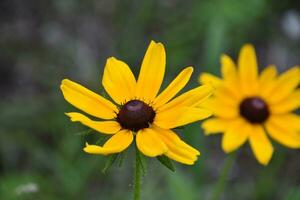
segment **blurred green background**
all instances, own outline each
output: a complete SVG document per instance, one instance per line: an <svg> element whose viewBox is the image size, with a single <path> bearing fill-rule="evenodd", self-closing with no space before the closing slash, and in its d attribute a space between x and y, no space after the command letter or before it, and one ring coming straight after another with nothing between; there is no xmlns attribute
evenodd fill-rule
<svg viewBox="0 0 300 200"><path fill-rule="evenodd" d="M276 64L281 72L300 62L300 4L298 0L277 1L273 0L253 0L249 1L237 0L184 1L174 0L155 1L123 0L46 0L42 1L0 0L0 111L0 199L37 199L41 200L56 199L130 199L132 190L133 152L129 150L122 168L115 166L104 175L101 171L105 164L105 157L85 154L82 150L85 141L100 135L84 136L87 128L76 123L71 123L63 112L77 110L63 100L59 87L62 79L67 77L82 84L98 93L102 93L101 80L104 65L107 57L114 56L128 63L137 74L145 51L151 39L164 42L167 52L167 70L164 86L171 81L184 66L195 65L195 72L188 87L196 87L198 74L204 70L219 75L219 58L222 53L227 53L235 59L241 46L249 42L256 46L260 68L268 64ZM191 167L175 163L176 173L170 172L155 159L149 159L148 172L143 181L143 199L148 200L163 199L188 200L209 199L226 157L220 147L220 136L204 137L198 122L177 131L181 137L201 151L201 155L197 164ZM238 157L228 178L228 184L222 196L224 200L300 200L300 167L299 150L288 150L274 143L276 150L273 158L267 167L260 166L247 145L238 150Z"/></svg>

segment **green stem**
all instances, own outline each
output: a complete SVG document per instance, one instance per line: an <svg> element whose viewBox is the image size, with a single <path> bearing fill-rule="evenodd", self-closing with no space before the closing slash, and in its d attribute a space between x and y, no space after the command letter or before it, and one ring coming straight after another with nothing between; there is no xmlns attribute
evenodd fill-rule
<svg viewBox="0 0 300 200"><path fill-rule="evenodd" d="M228 155L224 162L220 176L214 188L211 200L219 200L222 198L220 198L226 186L226 183L228 175L234 164L236 156L236 153L232 153Z"/></svg>
<svg viewBox="0 0 300 200"><path fill-rule="evenodd" d="M133 198L135 200L140 200L141 192L141 164L139 159L140 153L138 149L137 148L136 146L135 151L135 167L134 180L133 185L134 189L133 193L134 191Z"/></svg>

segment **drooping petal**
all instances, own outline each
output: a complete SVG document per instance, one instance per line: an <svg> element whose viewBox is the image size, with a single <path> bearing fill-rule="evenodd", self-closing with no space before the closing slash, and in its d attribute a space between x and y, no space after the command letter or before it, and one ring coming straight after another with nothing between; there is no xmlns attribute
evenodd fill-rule
<svg viewBox="0 0 300 200"><path fill-rule="evenodd" d="M239 74L241 87L243 91L243 93L248 94L253 94L255 91L257 86L257 82L258 68L257 63L255 50L253 46L249 44L247 44L242 47L238 60L239 72Z"/></svg>
<svg viewBox="0 0 300 200"><path fill-rule="evenodd" d="M106 65L104 69L103 79L102 80L102 84L107 92L114 101L119 104L123 104L127 101L128 101L134 98L135 93L136 81L134 76L127 64L113 57L112 57L108 59L107 60Z"/></svg>
<svg viewBox="0 0 300 200"><path fill-rule="evenodd" d="M232 126L228 129L227 129L222 138L222 149L227 153L229 153L237 149L245 143L249 136L250 132L250 126L243 121L241 120L240 120L230 125Z"/></svg>
<svg viewBox="0 0 300 200"><path fill-rule="evenodd" d="M164 153L165 155L174 160L178 162L183 163L188 165L192 165L197 160L197 156L199 156L200 152L194 148L190 146L181 140L173 131L165 129L158 128L156 127L155 129L158 135L168 147L168 151Z"/></svg>
<svg viewBox="0 0 300 200"><path fill-rule="evenodd" d="M292 128L295 126L288 126L291 124L281 124L281 121L282 123L284 119L281 120L280 117L272 116L270 118L265 125L268 133L272 138L273 139L279 143L289 148L300 148L300 135L296 128Z"/></svg>
<svg viewBox="0 0 300 200"><path fill-rule="evenodd" d="M204 85L193 89L177 97L168 103L162 106L157 110L161 111L171 109L173 109L177 107L192 107L198 105L199 105L210 96L211 96L213 89L213 87L209 85Z"/></svg>
<svg viewBox="0 0 300 200"><path fill-rule="evenodd" d="M154 103L155 107L160 107L160 106L165 104L166 103L171 99L186 85L190 78L193 71L193 68L191 67L187 67L187 68L181 71L180 73L169 85L161 94L159 94Z"/></svg>
<svg viewBox="0 0 300 200"><path fill-rule="evenodd" d="M234 62L233 61L230 57L224 54L224 55L221 56L221 70L223 78L227 80L236 80L237 76L237 69Z"/></svg>
<svg viewBox="0 0 300 200"><path fill-rule="evenodd" d="M87 143L86 142L86 146L83 150L87 153L94 154L101 154L105 155L122 152L124 150L132 143L133 139L133 135L131 131L125 130L121 130L121 131L114 135L102 146L94 145L90 145Z"/></svg>
<svg viewBox="0 0 300 200"><path fill-rule="evenodd" d="M293 92L287 97L281 101L275 104L270 106L271 112L271 113L276 114L283 114L289 112L290 112L299 108L300 106L300 89L298 89Z"/></svg>
<svg viewBox="0 0 300 200"><path fill-rule="evenodd" d="M216 87L223 81L218 77L208 73L201 73L201 74L198 79L199 83L202 84L209 84L214 86L215 87Z"/></svg>
<svg viewBox="0 0 300 200"><path fill-rule="evenodd" d="M90 119L84 115L80 113L72 112L68 113L65 114L68 116L69 116L72 122L79 122L101 133L110 134L114 134L118 132L121 128L120 124L118 122L114 121L94 121Z"/></svg>
<svg viewBox="0 0 300 200"><path fill-rule="evenodd" d="M151 128L146 128L138 131L136 138L136 143L139 150L145 155L151 157L155 157L159 155L161 155L168 151L168 149L164 142L160 139L155 131Z"/></svg>
<svg viewBox="0 0 300 200"><path fill-rule="evenodd" d="M274 149L273 151L273 147L264 130L263 131L263 127L259 125L257 125L252 127L252 131L249 135L249 141L253 152L257 160L263 165L267 165L269 162L272 156Z"/></svg>
<svg viewBox="0 0 300 200"><path fill-rule="evenodd" d="M141 66L140 73L138 78L136 92L136 96L141 99L145 99L147 101L154 100L161 86L164 77L166 61L166 55L164 46L160 43L156 43L152 40L148 48Z"/></svg>
<svg viewBox="0 0 300 200"><path fill-rule="evenodd" d="M276 82L276 84L273 91L271 96L269 96L269 100L271 104L276 103L281 101L290 95L293 91L299 85L300 81L300 67L297 66L290 69L281 75Z"/></svg>
<svg viewBox="0 0 300 200"><path fill-rule="evenodd" d="M110 119L115 118L116 114L118 111L117 107L112 103L106 99L99 95L76 83L65 78L62 82L61 87L64 97L69 103L81 110L93 116L104 119Z"/></svg>

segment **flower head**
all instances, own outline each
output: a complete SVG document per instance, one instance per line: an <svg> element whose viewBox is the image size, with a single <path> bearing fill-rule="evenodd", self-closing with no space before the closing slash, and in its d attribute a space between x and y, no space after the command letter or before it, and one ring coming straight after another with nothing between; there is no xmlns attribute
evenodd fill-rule
<svg viewBox="0 0 300 200"><path fill-rule="evenodd" d="M281 75L277 75L276 67L272 65L264 69L260 76L258 70L255 51L252 45L247 44L241 48L237 67L230 57L226 55L222 55L221 62L222 79L207 73L200 74L199 81L202 83L212 83L216 88L214 95L204 105L213 111L214 117L205 121L202 125L207 135L217 133L224 133L222 140L222 148L227 153L234 151L242 145L248 140L256 158L262 165L267 165L271 158L273 153L273 147L268 136L283 145L290 148L300 148L300 117L292 112L300 107L300 89L297 88L300 82L300 68L297 66L290 69Z"/></svg>
<svg viewBox="0 0 300 200"><path fill-rule="evenodd" d="M143 154L151 157L155 157L161 155L165 155L172 159L185 164L193 164L197 159L198 151L181 140L171 129L181 126L209 117L211 113L210 111L196 107L199 103L206 99L211 95L212 87L207 85L201 86L184 93L181 95L172 99L188 82L193 71L193 67L188 67L179 73L179 75L158 95L164 76L165 70L166 58L164 46L160 43L156 43L152 41L149 46L143 61L137 81L127 64L117 59L112 57L107 60L103 75L102 84L114 103L76 83L66 79L62 81L61 87L64 97L68 102L82 111L92 116L102 120L94 120L80 113L75 112L67 113L73 122L77 121L103 134L110 134L113 136L102 146L86 144L84 151L93 154L100 154L107 155L122 152L132 143L135 137L137 147Z"/></svg>

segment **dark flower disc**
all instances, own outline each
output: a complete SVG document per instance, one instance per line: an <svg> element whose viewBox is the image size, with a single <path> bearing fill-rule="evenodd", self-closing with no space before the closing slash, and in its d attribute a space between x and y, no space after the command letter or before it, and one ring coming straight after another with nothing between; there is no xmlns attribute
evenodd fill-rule
<svg viewBox="0 0 300 200"><path fill-rule="evenodd" d="M268 118L270 114L270 112L268 106L264 100L259 97L250 97L245 99L241 102L241 103L239 107L240 111L240 115L244 117L245 119L251 123L255 124L257 123L261 123L265 122Z"/></svg>
<svg viewBox="0 0 300 200"><path fill-rule="evenodd" d="M131 100L124 104L117 115L117 119L116 120L121 124L122 128L131 130L136 132L141 129L149 127L149 124L153 122L155 116L155 112L152 107L148 105L142 101L138 100Z"/></svg>

